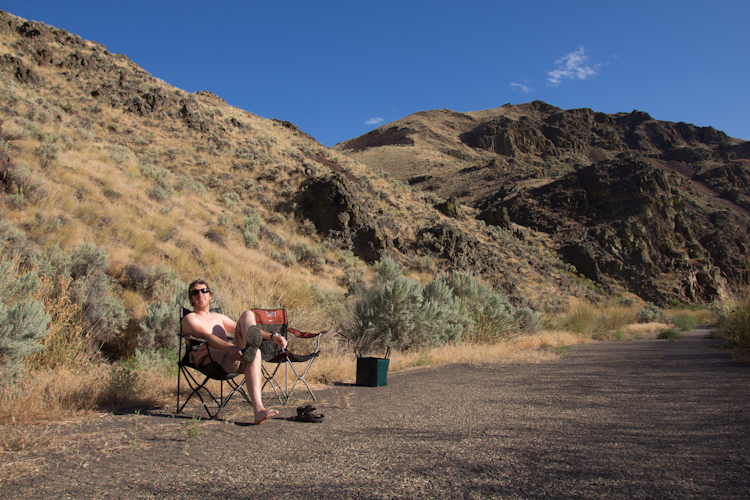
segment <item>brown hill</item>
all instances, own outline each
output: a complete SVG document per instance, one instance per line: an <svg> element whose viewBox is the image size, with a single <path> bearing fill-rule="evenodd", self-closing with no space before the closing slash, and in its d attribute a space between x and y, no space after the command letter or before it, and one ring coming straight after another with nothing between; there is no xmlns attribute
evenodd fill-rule
<svg viewBox="0 0 750 500"><path fill-rule="evenodd" d="M0 207L0 251L32 260L45 253L45 265L56 265L61 254L80 250L104 267L107 279L94 295L122 305L123 327L114 321L103 338L127 350L143 343L138 325L150 318L195 276L207 276L221 293L217 297L230 315L250 306L285 306L300 317L295 322L302 328L325 328L332 322L330 310L348 303L347 288L368 279L369 265L387 253L395 257L415 278L425 281L449 269L470 270L509 294L514 303L530 306L538 311L558 311L570 295L602 297L602 292L558 259L549 236L525 229L502 230L477 219L475 208L435 207L437 199L394 179L388 174L322 146L289 122L262 118L231 106L210 91L187 93L155 78L122 55L109 53L104 46L59 29L0 12ZM103 258L92 254L91 245L103 253ZM78 271L67 278L82 278Z"/></svg>
<svg viewBox="0 0 750 500"><path fill-rule="evenodd" d="M650 301L667 304L670 300L707 301L721 294L726 279L747 281L750 275L750 143L729 137L713 128L654 120L644 112L605 114L585 109L565 110L537 101L466 114L443 110L416 113L338 145L334 149L394 176L399 180L444 199L453 199L477 210L477 217L493 225L510 228L512 223L551 235L560 257L595 282L611 290L622 286Z"/></svg>

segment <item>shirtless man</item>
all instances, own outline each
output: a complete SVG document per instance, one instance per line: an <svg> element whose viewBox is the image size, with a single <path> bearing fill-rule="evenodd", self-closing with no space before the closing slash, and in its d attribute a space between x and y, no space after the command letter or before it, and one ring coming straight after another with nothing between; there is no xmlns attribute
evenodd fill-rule
<svg viewBox="0 0 750 500"><path fill-rule="evenodd" d="M193 312L185 315L182 319L182 329L184 333L207 341L207 346L202 344L197 352L193 353L193 363L197 366L209 361L208 356L209 349L212 360L219 363L229 373L240 373L244 371L247 390L253 406L255 424L262 424L265 420L278 414L278 411L265 409L261 397L261 356L258 348L263 339L269 339L281 347L286 348L287 343L285 338L279 334L262 331L257 327L254 313L248 310L242 313L236 323L225 315L209 311L212 294L209 285L203 280L197 280L189 285L188 292L189 299L194 308ZM227 333L234 334L233 342L227 341Z"/></svg>

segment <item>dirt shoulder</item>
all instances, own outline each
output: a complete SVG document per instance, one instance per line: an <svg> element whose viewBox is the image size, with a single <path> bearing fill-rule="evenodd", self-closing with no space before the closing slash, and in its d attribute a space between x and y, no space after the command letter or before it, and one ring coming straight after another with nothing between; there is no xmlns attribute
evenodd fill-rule
<svg viewBox="0 0 750 500"><path fill-rule="evenodd" d="M1 486L4 498L294 498L678 498L682 499L747 498L750 493L750 364L736 363L699 329L674 342L653 339L575 345L559 361L538 365L452 366L390 374L388 386L375 388L340 385L318 391L318 407L328 418L320 424L294 422L295 406L282 407L280 417L261 426L246 425L253 417L244 407L233 407L221 423L173 416L168 410L122 415L102 414L97 422L30 429L36 440L33 449L2 455L4 472L11 471Z"/></svg>

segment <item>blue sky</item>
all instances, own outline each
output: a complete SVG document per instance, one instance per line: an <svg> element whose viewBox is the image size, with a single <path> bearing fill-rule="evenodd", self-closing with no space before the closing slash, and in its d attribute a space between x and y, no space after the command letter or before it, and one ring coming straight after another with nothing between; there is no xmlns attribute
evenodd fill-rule
<svg viewBox="0 0 750 500"><path fill-rule="evenodd" d="M208 90L224 98L230 104L266 118L287 119L328 147L418 111L446 108L466 112L540 100L564 109L587 108L608 113L644 111L657 119L711 127L750 141L750 0L498 1L474 0L224 1L152 1L0 0L0 10L61 28L103 45L111 52L122 53L156 77L187 91Z"/></svg>

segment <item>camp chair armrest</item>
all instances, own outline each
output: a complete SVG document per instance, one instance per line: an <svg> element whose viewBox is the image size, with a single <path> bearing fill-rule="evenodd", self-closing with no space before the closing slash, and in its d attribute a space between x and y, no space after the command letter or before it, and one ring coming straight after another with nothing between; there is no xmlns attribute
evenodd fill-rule
<svg viewBox="0 0 750 500"><path fill-rule="evenodd" d="M196 338L179 332L178 336L186 340L200 344L204 344L208 342L204 339Z"/></svg>
<svg viewBox="0 0 750 500"><path fill-rule="evenodd" d="M307 339L316 338L316 352L319 351L321 339L323 334L327 333L327 331L322 331L314 333L303 332L291 327L286 330L293 334L297 337L303 339Z"/></svg>

